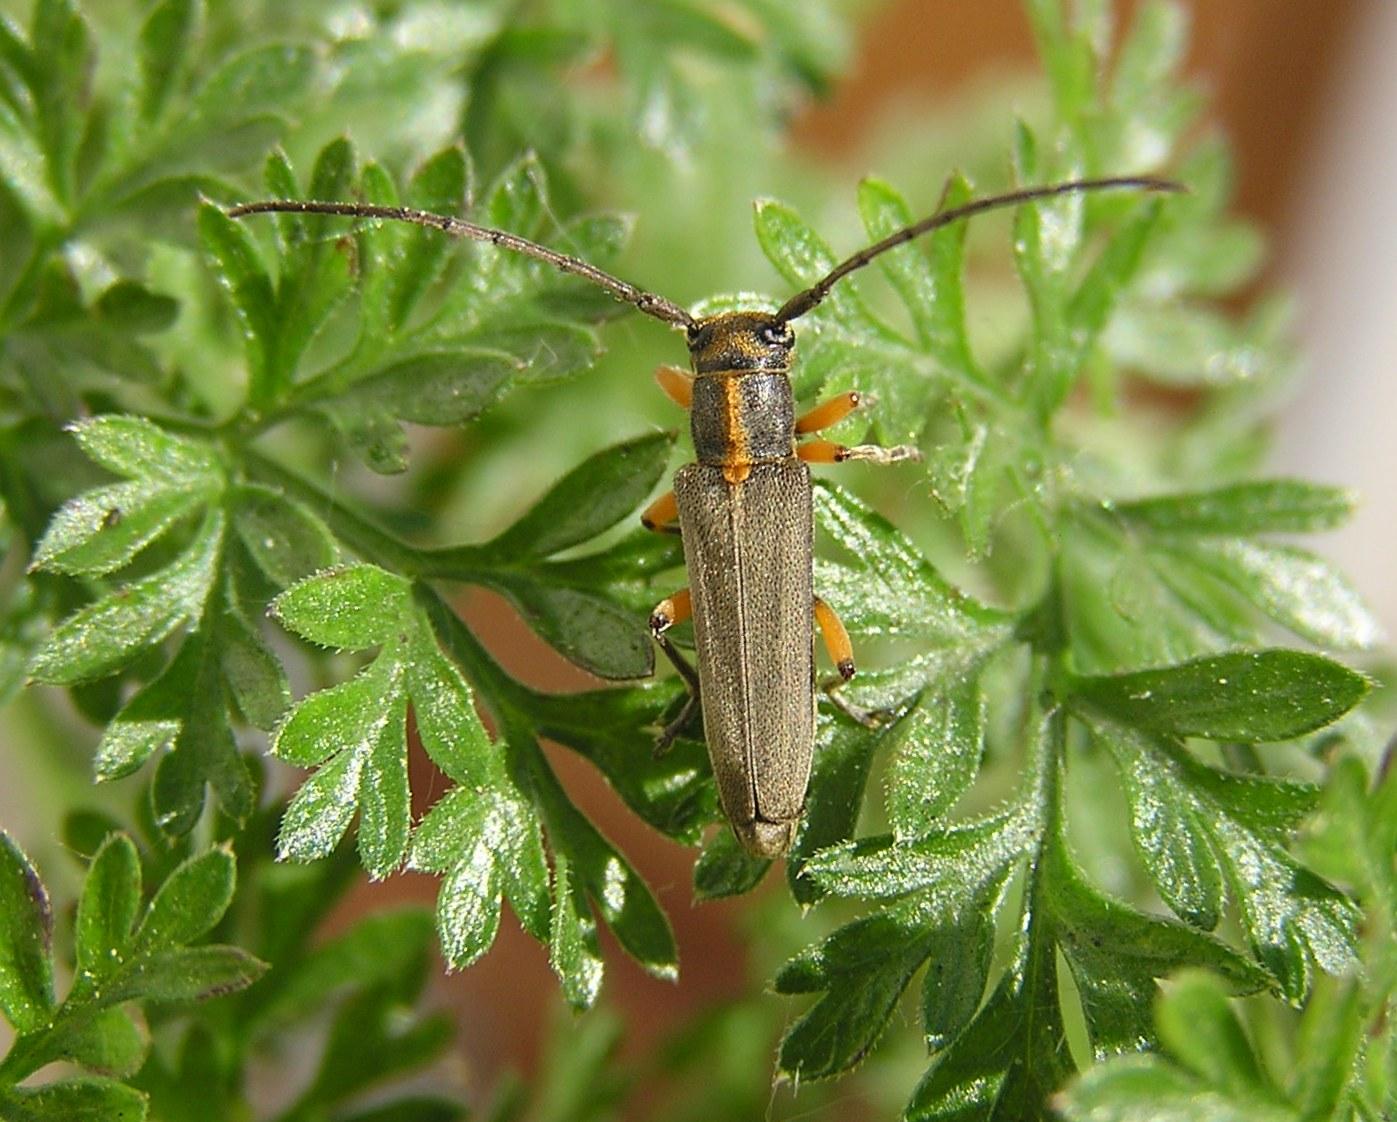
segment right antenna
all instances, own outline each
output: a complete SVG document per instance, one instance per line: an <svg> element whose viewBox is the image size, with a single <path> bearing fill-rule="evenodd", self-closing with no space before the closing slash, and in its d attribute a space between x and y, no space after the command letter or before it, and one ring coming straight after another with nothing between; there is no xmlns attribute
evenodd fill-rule
<svg viewBox="0 0 1397 1122"><path fill-rule="evenodd" d="M1069 181L1050 185L1026 188L979 199L951 209L937 212L926 218L899 230L876 243L861 250L838 265L814 285L790 298L776 313L776 319L789 322L815 308L841 279L868 264L881 254L935 230L987 211L1066 194L1113 189L1131 189L1160 192L1178 193L1188 191L1185 186L1175 181L1153 177L1115 177Z"/></svg>

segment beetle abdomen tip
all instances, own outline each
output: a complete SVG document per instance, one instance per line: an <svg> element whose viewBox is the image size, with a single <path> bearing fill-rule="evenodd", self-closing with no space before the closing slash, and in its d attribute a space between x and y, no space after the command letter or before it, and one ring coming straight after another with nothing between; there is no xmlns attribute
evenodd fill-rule
<svg viewBox="0 0 1397 1122"><path fill-rule="evenodd" d="M735 832L744 849L752 856L772 860L785 855L793 842L797 823L793 821L777 822L757 821L752 823L734 824Z"/></svg>

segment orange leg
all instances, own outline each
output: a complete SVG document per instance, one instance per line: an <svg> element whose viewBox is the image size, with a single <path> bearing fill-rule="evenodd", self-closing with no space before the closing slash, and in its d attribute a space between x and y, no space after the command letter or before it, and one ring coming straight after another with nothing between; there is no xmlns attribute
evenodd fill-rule
<svg viewBox="0 0 1397 1122"><path fill-rule="evenodd" d="M652 633L660 635L672 627L689 619L692 613L692 603L690 589L684 588L659 603L652 612L649 623Z"/></svg>
<svg viewBox="0 0 1397 1122"><path fill-rule="evenodd" d="M682 368L670 365L660 365L655 372L655 379L667 396L682 408L687 410L691 407L693 391L693 376Z"/></svg>
<svg viewBox="0 0 1397 1122"><path fill-rule="evenodd" d="M862 398L857 391L849 391L816 406L799 417L795 424L795 432L800 435L816 432L828 428L842 420L859 407Z"/></svg>
<svg viewBox="0 0 1397 1122"><path fill-rule="evenodd" d="M852 645L847 631L839 617L829 605L819 597L814 598L814 616L828 654L843 680L847 681L855 675Z"/></svg>
<svg viewBox="0 0 1397 1122"><path fill-rule="evenodd" d="M796 452L798 458L808 463L842 463L854 460L883 464L887 464L922 459L920 450L910 445L887 447L868 445L847 446L824 440L814 440L797 445Z"/></svg>
<svg viewBox="0 0 1397 1122"><path fill-rule="evenodd" d="M679 527L674 524L678 517L676 494L671 490L658 498L641 513L641 524L648 530L660 533L679 533Z"/></svg>

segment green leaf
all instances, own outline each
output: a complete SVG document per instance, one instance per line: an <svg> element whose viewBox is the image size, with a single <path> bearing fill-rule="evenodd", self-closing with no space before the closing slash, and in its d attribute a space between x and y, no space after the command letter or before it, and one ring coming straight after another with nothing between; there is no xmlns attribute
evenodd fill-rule
<svg viewBox="0 0 1397 1122"><path fill-rule="evenodd" d="M303 783L293 797L283 817L277 840L278 857L283 860L312 861L329 855L339 843L353 816L362 773L362 754L356 751L345 751L338 754Z"/></svg>
<svg viewBox="0 0 1397 1122"><path fill-rule="evenodd" d="M410 816L406 756L406 697L400 653L396 644L384 650L367 671L355 679L309 696L292 711L274 739L274 753L305 765L331 757L297 791L285 813L277 840L280 858L307 862L328 855L337 845L355 811L360 809L359 850L365 867L374 878L385 876L400 864L407 846Z"/></svg>
<svg viewBox="0 0 1397 1122"><path fill-rule="evenodd" d="M243 543L257 565L278 587L286 588L302 579L331 566L337 555L335 539L321 519L295 500L268 488L244 486L235 491L236 513L234 525Z"/></svg>
<svg viewBox="0 0 1397 1122"><path fill-rule="evenodd" d="M1188 20L1186 12L1180 5L1162 0L1152 0L1140 8L1130 34L1123 43L1112 76L1112 97L1115 102L1133 107L1143 106L1158 95L1182 61L1188 40Z"/></svg>
<svg viewBox="0 0 1397 1122"><path fill-rule="evenodd" d="M1329 648L1360 650L1378 645L1384 639L1381 625L1367 608L1354 587L1327 562L1313 554L1297 549L1236 540L1191 543L1186 549L1189 556L1251 601L1256 607L1297 635Z"/></svg>
<svg viewBox="0 0 1397 1122"><path fill-rule="evenodd" d="M136 1023L121 1008L108 1008L89 1018L72 1018L59 1028L52 1046L59 1056L100 1075L129 1079L139 1071L147 1057L150 1041L144 1026Z"/></svg>
<svg viewBox="0 0 1397 1122"><path fill-rule="evenodd" d="M136 693L109 723L100 740L94 760L94 774L99 781L119 779L136 771L157 751L173 744L185 724L191 703L197 696L200 653L202 645L196 642L186 642L160 675Z"/></svg>
<svg viewBox="0 0 1397 1122"><path fill-rule="evenodd" d="M1354 511L1355 497L1344 489L1285 479L1234 484L1209 491L1181 493L1112 504L1111 511L1135 524L1168 534L1239 536L1270 532L1293 533L1330 529L1345 523Z"/></svg>
<svg viewBox="0 0 1397 1122"><path fill-rule="evenodd" d="M1158 225L1163 204L1156 199L1140 207L1137 213L1116 232L1072 296L1067 313L1080 347L1085 350L1104 328L1123 289L1127 287L1139 268L1145 249Z"/></svg>
<svg viewBox="0 0 1397 1122"><path fill-rule="evenodd" d="M585 670L606 680L628 680L650 676L654 666L654 647L645 626L646 613L616 603L611 597L572 587L561 587L525 576L502 574L492 582L508 597L535 631L560 653Z"/></svg>
<svg viewBox="0 0 1397 1122"><path fill-rule="evenodd" d="M190 125L202 131L210 131L267 115L276 116L295 103L314 76L316 59L312 47L281 44L269 44L251 48L228 58L204 83L195 100Z"/></svg>
<svg viewBox="0 0 1397 1122"><path fill-rule="evenodd" d="M805 907L815 903L824 893L815 882L803 875L805 862L813 855L828 847L851 839L855 832L874 755L883 748L887 732L871 737L866 729L844 716L834 717L826 713L817 713L816 744L807 800L792 850L787 859L787 880L794 898Z"/></svg>
<svg viewBox="0 0 1397 1122"><path fill-rule="evenodd" d="M153 292L138 282L123 280L115 283L103 291L92 308L97 316L118 330L135 334L156 333L175 323L179 310L179 302L170 297Z"/></svg>
<svg viewBox="0 0 1397 1122"><path fill-rule="evenodd" d="M755 203L755 227L758 242L764 253L788 284L801 289L813 284L832 270L838 262L830 248L808 224L791 208L774 200L764 199ZM834 288L815 314L851 330L865 332L878 326L851 285L845 284Z"/></svg>
<svg viewBox="0 0 1397 1122"><path fill-rule="evenodd" d="M345 932L315 945L299 963L294 976L283 978L280 987L269 995L256 1020L258 1030L280 1031L306 1018L313 1018L341 994L357 989L392 989L404 978L419 978L433 939L432 920L427 910L415 907L367 914Z"/></svg>
<svg viewBox="0 0 1397 1122"><path fill-rule="evenodd" d="M47 892L30 862L8 834L0 833L0 1009L19 1035L37 1030L46 1024L55 1007L51 954L52 912Z"/></svg>
<svg viewBox="0 0 1397 1122"><path fill-rule="evenodd" d="M1040 57L1049 78L1058 115L1068 121L1074 119L1095 96L1095 60L1091 30L1069 25L1064 4L1059 0L1028 0L1027 9Z"/></svg>
<svg viewBox="0 0 1397 1122"><path fill-rule="evenodd" d="M212 786L225 813L241 823L254 809L254 795L250 774L240 754L229 724L228 705L215 638L202 630L188 637L176 661L187 654L190 691L176 699L179 725L171 751L160 758L151 789L152 805L157 823L167 835L178 836L194 828L204 805L206 783Z"/></svg>
<svg viewBox="0 0 1397 1122"><path fill-rule="evenodd" d="M220 662L224 679L240 713L254 727L267 731L274 729L291 704L291 695L288 681L280 663L250 623L230 609L220 620L219 633L222 643Z"/></svg>
<svg viewBox="0 0 1397 1122"><path fill-rule="evenodd" d="M1156 1056L1133 1056L1088 1069L1057 1101L1061 1114L1071 1122L1155 1122L1163 1117L1182 1122L1293 1122L1293 1112L1259 1101L1238 1102L1206 1088Z"/></svg>
<svg viewBox="0 0 1397 1122"><path fill-rule="evenodd" d="M1122 290L1129 285L1139 268L1146 247L1158 226L1162 205L1155 200L1139 208L1138 213L1116 231L1079 286L1065 302L1059 293L1048 293L1061 285L1051 274L1059 262L1046 260L1030 268L1024 278L1034 278L1030 286L1040 334L1031 375L1031 392L1041 418L1049 417L1062 406L1076 381L1086 357L1112 315ZM1079 199L1076 209L1078 215L1083 201ZM1036 209L1042 204L1032 204L1026 209ZM1043 223L1041 216L1029 224Z"/></svg>
<svg viewBox="0 0 1397 1122"><path fill-rule="evenodd" d="M963 279L965 241L969 225L960 222L932 234L914 248L895 250L879 258L879 265L910 312L920 345L947 367L974 373L976 369L966 330ZM870 241L876 242L913 223L914 217L903 198L887 183L870 177L859 185L859 209ZM971 198L970 184L958 173L949 180L938 208L949 209L962 205Z"/></svg>
<svg viewBox="0 0 1397 1122"><path fill-rule="evenodd" d="M387 246L388 224L378 228L367 228L365 234L370 280L364 299L366 318L380 317L392 331L404 325L413 308L440 273L447 257L449 242L434 231L418 229L394 230L391 256ZM462 211L469 196L470 171L466 154L460 146L451 146L429 158L414 174L408 189L409 202L417 207L438 213L455 214ZM375 311L375 264L382 306Z"/></svg>
<svg viewBox="0 0 1397 1122"><path fill-rule="evenodd" d="M764 877L771 866L771 861L752 857L743 850L730 829L723 827L716 832L704 848L694 867L693 882L695 898L702 901L744 894L752 890Z"/></svg>
<svg viewBox="0 0 1397 1122"><path fill-rule="evenodd" d="M674 434L658 432L624 442L599 452L565 475L516 523L483 548L491 555L516 564L548 556L593 538L636 510L657 484L667 465L674 441Z"/></svg>
<svg viewBox="0 0 1397 1122"><path fill-rule="evenodd" d="M999 817L931 833L911 844L898 844L887 837L829 847L807 861L800 874L826 892L897 901L845 927L793 958L776 977L778 993L823 992L819 1002L789 1030L781 1045L780 1068L794 1077L813 1078L831 1075L855 1065L874 1044L915 971L933 955L944 956L928 975L923 992L924 1030L929 1041L952 1039L977 1008L988 973L993 937L991 918L1027 838L1013 818Z"/></svg>
<svg viewBox="0 0 1397 1122"><path fill-rule="evenodd" d="M250 394L257 398L266 393L275 351L279 320L275 291L257 250L246 230L214 204L205 202L199 209L198 228L204 249L237 314L244 338L249 372Z"/></svg>
<svg viewBox="0 0 1397 1122"><path fill-rule="evenodd" d="M369 564L356 564L320 573L304 579L282 593L272 602L271 611L285 627L309 641L334 649L360 650L384 644L400 631L410 601L411 583L404 578Z"/></svg>
<svg viewBox="0 0 1397 1122"><path fill-rule="evenodd" d="M135 1000L168 1003L199 1002L237 992L248 987L266 972L268 965L238 947L213 945L170 949L137 959L115 978L104 999L114 1003Z"/></svg>
<svg viewBox="0 0 1397 1122"><path fill-rule="evenodd" d="M35 64L33 90L37 133L47 160L47 178L55 196L66 203L71 203L75 192L76 156L80 140L85 99L83 77L92 59L87 24L70 0L38 0L34 7L31 37Z"/></svg>
<svg viewBox="0 0 1397 1122"><path fill-rule="evenodd" d="M234 859L230 849L214 848L188 859L175 868L157 891L136 933L132 953L145 954L171 947L180 947L192 942L212 929L222 917L232 900L236 872Z"/></svg>
<svg viewBox="0 0 1397 1122"><path fill-rule="evenodd" d="M904 840L924 835L971 785L978 770L984 740L986 716L985 701L975 677L947 682L942 690L924 693L911 713L901 719L890 736L895 756L888 783L887 812L895 836Z"/></svg>
<svg viewBox="0 0 1397 1122"><path fill-rule="evenodd" d="M1260 742L1289 739L1328 725L1359 702L1370 687L1367 678L1321 656L1289 649L1210 656L1168 667L1125 674L1075 679L1071 687L1072 703L1095 706L1132 725L1162 734Z"/></svg>
<svg viewBox="0 0 1397 1122"><path fill-rule="evenodd" d="M851 633L859 636L913 637L935 645L963 644L977 646L999 643L1005 637L1009 618L981 604L950 586L902 533L880 515L844 491L821 484L815 487L815 516L817 525L844 548L844 556L838 565L817 564L816 591L834 607Z"/></svg>
<svg viewBox="0 0 1397 1122"><path fill-rule="evenodd" d="M549 922L548 876L537 822L528 806L501 775L498 788L456 788L436 803L414 835L409 867L446 873L438 896L437 921L447 961L454 969L468 965L490 948L498 929L502 894L507 894L524 924L537 939L547 939Z"/></svg>
<svg viewBox="0 0 1397 1122"><path fill-rule="evenodd" d="M564 997L573 1008L579 1010L590 1008L595 1002L600 990L603 968L597 936L596 924L581 886L575 879L568 856L560 851L555 855L554 876L554 904L550 937L549 963L561 981Z"/></svg>
<svg viewBox="0 0 1397 1122"><path fill-rule="evenodd" d="M499 927L501 906L501 890L486 839L482 839L443 877L438 902L438 926L443 952L450 967L462 968L476 961L493 943Z"/></svg>
<svg viewBox="0 0 1397 1122"><path fill-rule="evenodd" d="M1015 961L972 1021L960 1032L937 1064L931 1067L913 1092L904 1117L921 1121L978 1118L1024 1119L1045 1117L1044 1106L1049 1097L1074 1070L1058 1000L1058 972L1045 935L1034 926L1024 935Z"/></svg>
<svg viewBox="0 0 1397 1122"><path fill-rule="evenodd" d="M787 964L774 980L778 994L828 990L827 995L789 1029L781 1042L778 1070L792 1078L811 1079L824 1078L856 1065L875 1044L911 976L933 949L925 914L916 903L880 912L849 924Z"/></svg>
<svg viewBox="0 0 1397 1122"><path fill-rule="evenodd" d="M1212 931L1220 920L1224 898L1224 876L1219 857L1195 809L1177 797L1170 774L1153 768L1131 768L1123 772L1124 789L1130 806L1132 839L1146 869L1168 907L1191 925Z"/></svg>
<svg viewBox="0 0 1397 1122"><path fill-rule="evenodd" d="M118 969L124 959L140 904L141 890L141 873L138 854L132 841L124 834L111 834L94 857L88 872L78 904L75 928L75 950L79 969L99 981Z"/></svg>
<svg viewBox="0 0 1397 1122"><path fill-rule="evenodd" d="M396 679L392 695L379 701L388 712L364 759L359 791L360 820L358 838L359 853L364 867L373 879L380 879L395 871L404 860L409 840L411 817L406 738L407 701L400 679Z"/></svg>
<svg viewBox="0 0 1397 1122"><path fill-rule="evenodd" d="M223 522L221 514L210 511L199 534L187 552L169 566L108 595L72 615L52 633L35 654L29 671L34 681L52 684L71 684L105 676L131 660L138 652L161 641L187 620L201 616L214 576L222 546Z"/></svg>
<svg viewBox="0 0 1397 1122"><path fill-rule="evenodd" d="M168 531L177 521L203 506L216 494L216 479L174 486L153 484L142 479L90 490L68 501L54 516L37 547L31 568L80 575L105 575L129 563L141 550Z"/></svg>
<svg viewBox="0 0 1397 1122"><path fill-rule="evenodd" d="M1291 1084L1293 1097L1303 1118L1335 1117L1351 1094L1350 1086L1358 1083L1357 1069L1367 1046L1366 1007L1369 1001L1357 979L1348 978L1334 983L1318 986L1304 1014L1295 1052L1304 1065Z"/></svg>
<svg viewBox="0 0 1397 1122"><path fill-rule="evenodd" d="M1159 1007L1158 1020L1162 1041L1170 1053L1203 1079L1232 1094L1255 1100L1277 1099L1276 1091L1259 1066L1240 1022L1215 978L1200 972L1191 972L1176 979Z"/></svg>
<svg viewBox="0 0 1397 1122"><path fill-rule="evenodd" d="M56 1081L36 1088L20 1087L0 1090L0 1112L8 1122L141 1122L147 1117L147 1103L145 1095L130 1087L110 1079L79 1078Z"/></svg>
<svg viewBox="0 0 1397 1122"><path fill-rule="evenodd" d="M1137 833L1136 844L1145 854L1158 854L1146 862L1151 874L1177 878L1159 885L1162 897L1186 919L1207 919L1211 901L1195 916L1198 893L1189 883L1199 879L1187 860L1171 864L1166 859L1182 845L1194 853L1210 850L1222 869L1229 894L1235 899L1254 957L1276 981L1287 998L1298 1003L1309 990L1314 966L1336 975L1353 967L1357 913L1351 901L1284 851L1286 838L1315 797L1313 790L1294 783L1225 773L1199 764L1176 742L1147 736L1133 729L1088 715L1085 719L1123 773L1135 804L1131 823L1136 830L1154 822L1165 799L1174 805L1170 812L1177 829L1197 832L1185 841L1170 840L1171 851Z"/></svg>
<svg viewBox="0 0 1397 1122"><path fill-rule="evenodd" d="M350 409L378 408L401 420L427 425L446 426L461 424L476 417L497 399L511 378L519 376L526 364L508 351L465 346L451 350L421 353L398 361L356 381L343 398Z"/></svg>
<svg viewBox="0 0 1397 1122"><path fill-rule="evenodd" d="M437 767L457 783L477 788L497 778L500 767L496 752L476 710L471 689L452 661L441 652L429 623L424 619L416 630L407 670L408 684L418 730L423 746Z"/></svg>
<svg viewBox="0 0 1397 1122"><path fill-rule="evenodd" d="M537 733L580 753L607 777L613 788L631 810L656 829L688 844L698 844L703 828L717 816L716 794L705 749L699 742L683 736L659 757L651 750L636 751L638 745L652 745L657 732L676 712L684 689L677 679L670 678L652 685L627 689L607 689L534 697L533 706Z"/></svg>
<svg viewBox="0 0 1397 1122"><path fill-rule="evenodd" d="M142 417L116 414L108 414L74 423L70 428L76 441L88 457L117 474L131 479L146 479L180 485L221 475L220 463L211 446L202 441L174 434Z"/></svg>
<svg viewBox="0 0 1397 1122"><path fill-rule="evenodd" d="M1218 972L1238 991L1262 990L1266 982L1265 974L1217 939L1179 925L1150 917L1102 894L1091 886L1069 855L1060 832L1051 839L1046 857L1043 908L1053 917L1054 934L1076 982L1096 1058L1137 1051L1155 1041L1150 1009L1158 992L1155 980L1176 971L1181 965L1206 966Z"/></svg>
<svg viewBox="0 0 1397 1122"><path fill-rule="evenodd" d="M574 876L623 947L647 972L667 980L677 973L677 950L669 923L647 886L625 859L570 802L552 773L539 757L535 771L535 794L556 856L565 853L570 860ZM575 948L579 935L574 922L567 937Z"/></svg>
<svg viewBox="0 0 1397 1122"><path fill-rule="evenodd" d="M159 116L169 99L195 30L197 8L194 0L163 0L150 11L141 29L139 42L141 83L140 112L144 120L151 121Z"/></svg>
<svg viewBox="0 0 1397 1122"><path fill-rule="evenodd" d="M391 668L380 658L358 676L309 695L298 704L277 731L272 747L274 756L301 767L314 767L357 740L382 720L381 713L391 682Z"/></svg>

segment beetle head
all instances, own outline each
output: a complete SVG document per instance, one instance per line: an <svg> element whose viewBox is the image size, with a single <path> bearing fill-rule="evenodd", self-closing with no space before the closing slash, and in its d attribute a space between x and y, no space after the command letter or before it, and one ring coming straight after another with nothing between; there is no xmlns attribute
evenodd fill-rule
<svg viewBox="0 0 1397 1122"><path fill-rule="evenodd" d="M763 312L741 311L720 314L699 320L687 329L687 340L695 372L700 373L728 370L784 371L788 369L795 340L792 329L774 315Z"/></svg>

